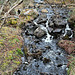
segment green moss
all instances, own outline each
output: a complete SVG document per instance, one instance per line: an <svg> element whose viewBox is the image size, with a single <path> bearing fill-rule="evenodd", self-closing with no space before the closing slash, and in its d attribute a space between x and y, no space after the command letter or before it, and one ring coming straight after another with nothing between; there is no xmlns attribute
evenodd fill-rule
<svg viewBox="0 0 75 75"><path fill-rule="evenodd" d="M8 59L13 60L13 56L11 54L10 56L9 54Z"/></svg>
<svg viewBox="0 0 75 75"><path fill-rule="evenodd" d="M12 20L11 19L10 24L14 25L18 23L17 22L16 20Z"/></svg>
<svg viewBox="0 0 75 75"><path fill-rule="evenodd" d="M12 38L14 39L9 39L8 42L14 44L17 42L19 42L19 39L17 38Z"/></svg>
<svg viewBox="0 0 75 75"><path fill-rule="evenodd" d="M15 25L17 24L17 19L13 18L8 21L7 22L8 24Z"/></svg>
<svg viewBox="0 0 75 75"><path fill-rule="evenodd" d="M0 42L0 45L4 45L3 42Z"/></svg>
<svg viewBox="0 0 75 75"><path fill-rule="evenodd" d="M20 61L17 61L13 60L14 63L18 65L20 64Z"/></svg>
<svg viewBox="0 0 75 75"><path fill-rule="evenodd" d="M28 50L26 46L24 46L24 51L26 58L28 55Z"/></svg>
<svg viewBox="0 0 75 75"><path fill-rule="evenodd" d="M22 53L21 49L17 48L17 54L23 55L23 51Z"/></svg>
<svg viewBox="0 0 75 75"><path fill-rule="evenodd" d="M31 18L30 16L27 16L27 17L28 22Z"/></svg>
<svg viewBox="0 0 75 75"><path fill-rule="evenodd" d="M16 69L17 67L18 69L18 65L21 64L22 60L21 62L21 57L23 54L21 51L21 47L23 39L22 38L20 35L21 31L18 27L18 29L16 28L6 27L2 27L0 35L0 74L3 75L7 74L8 75L13 75L10 73L13 73ZM13 61L14 59L15 63Z"/></svg>
<svg viewBox="0 0 75 75"><path fill-rule="evenodd" d="M2 64L1 67L2 70L5 70L8 65L6 62Z"/></svg>

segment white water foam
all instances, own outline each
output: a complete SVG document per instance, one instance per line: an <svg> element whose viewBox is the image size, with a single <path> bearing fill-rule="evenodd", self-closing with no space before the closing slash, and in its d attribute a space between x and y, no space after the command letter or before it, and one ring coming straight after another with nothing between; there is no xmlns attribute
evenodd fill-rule
<svg viewBox="0 0 75 75"><path fill-rule="evenodd" d="M71 38L73 37L73 33L71 29L67 23L65 30L65 32L63 36L65 36L66 35L68 30L71 31L72 35L71 33L71 36L68 37Z"/></svg>
<svg viewBox="0 0 75 75"><path fill-rule="evenodd" d="M50 35L47 28L50 27L48 25L48 21L47 19L46 26L46 27L42 25L38 25L34 20L34 23L35 25L40 27L40 28L46 32L46 37L47 35L46 39L41 39L46 42L51 42L53 38L54 37Z"/></svg>
<svg viewBox="0 0 75 75"><path fill-rule="evenodd" d="M46 39L41 39L44 40L46 42L52 42L52 38L53 38L49 33L47 28L50 27L48 25L48 21L47 19L46 26L47 27L41 27L41 29L45 30L47 35L45 36L47 36Z"/></svg>

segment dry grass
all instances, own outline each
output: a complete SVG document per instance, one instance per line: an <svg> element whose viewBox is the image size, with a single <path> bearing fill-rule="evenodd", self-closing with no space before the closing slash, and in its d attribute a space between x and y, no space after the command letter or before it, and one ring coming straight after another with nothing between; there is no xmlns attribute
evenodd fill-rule
<svg viewBox="0 0 75 75"><path fill-rule="evenodd" d="M0 74L3 75L12 75L13 72L18 66L19 65L21 64L21 57L23 54L21 51L21 45L23 44L23 40L21 36L20 37L21 30L17 28L15 29L16 28L4 27L0 30Z"/></svg>
<svg viewBox="0 0 75 75"><path fill-rule="evenodd" d="M75 57L72 55L70 55L68 60L69 62L69 69L67 71L68 75L75 75Z"/></svg>

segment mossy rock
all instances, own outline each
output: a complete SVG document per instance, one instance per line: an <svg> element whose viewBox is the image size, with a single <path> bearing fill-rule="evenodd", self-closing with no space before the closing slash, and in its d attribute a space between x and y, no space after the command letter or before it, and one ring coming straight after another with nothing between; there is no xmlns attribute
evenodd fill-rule
<svg viewBox="0 0 75 75"><path fill-rule="evenodd" d="M11 19L7 22L12 25L13 25L17 24L17 20L15 19Z"/></svg>
<svg viewBox="0 0 75 75"><path fill-rule="evenodd" d="M69 40L69 36L67 35L66 34L63 38L63 40Z"/></svg>
<svg viewBox="0 0 75 75"><path fill-rule="evenodd" d="M11 18L7 20L7 25L6 23L7 26L16 27L18 26L18 20L15 18Z"/></svg>

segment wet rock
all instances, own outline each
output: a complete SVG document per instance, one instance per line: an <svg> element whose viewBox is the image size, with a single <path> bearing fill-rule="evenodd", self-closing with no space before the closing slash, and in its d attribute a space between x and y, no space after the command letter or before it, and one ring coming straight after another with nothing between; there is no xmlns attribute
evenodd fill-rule
<svg viewBox="0 0 75 75"><path fill-rule="evenodd" d="M61 33L62 31L62 29L56 29L52 32L55 33Z"/></svg>
<svg viewBox="0 0 75 75"><path fill-rule="evenodd" d="M65 35L63 37L64 40L68 40L72 38L73 33L72 30L67 30Z"/></svg>
<svg viewBox="0 0 75 75"><path fill-rule="evenodd" d="M67 35L70 36L72 35L72 31L71 30L67 30Z"/></svg>
<svg viewBox="0 0 75 75"><path fill-rule="evenodd" d="M61 35L62 31L62 29L55 29L51 34L56 38L57 38Z"/></svg>
<svg viewBox="0 0 75 75"><path fill-rule="evenodd" d="M42 9L41 12L44 13L48 13L48 10L46 9Z"/></svg>
<svg viewBox="0 0 75 75"><path fill-rule="evenodd" d="M57 17L55 20L54 18L54 23L56 27L62 28L66 27L67 21L64 19L59 18L59 20Z"/></svg>
<svg viewBox="0 0 75 75"><path fill-rule="evenodd" d="M48 22L51 23L49 25L50 27L54 27L54 23L52 21Z"/></svg>
<svg viewBox="0 0 75 75"><path fill-rule="evenodd" d="M39 27L34 31L34 35L39 38L43 37L46 33L46 32Z"/></svg>
<svg viewBox="0 0 75 75"><path fill-rule="evenodd" d="M51 33L53 30L53 28L48 28L49 33Z"/></svg>
<svg viewBox="0 0 75 75"><path fill-rule="evenodd" d="M41 21L40 19L37 23L39 24L44 23L46 23L47 19L43 19Z"/></svg>
<svg viewBox="0 0 75 75"><path fill-rule="evenodd" d="M75 42L73 41L66 40L63 40L59 41L58 45L62 48L64 48L67 53L70 54L73 52L75 52Z"/></svg>
<svg viewBox="0 0 75 75"><path fill-rule="evenodd" d="M25 33L27 35L33 35L33 31L31 30L26 30Z"/></svg>

